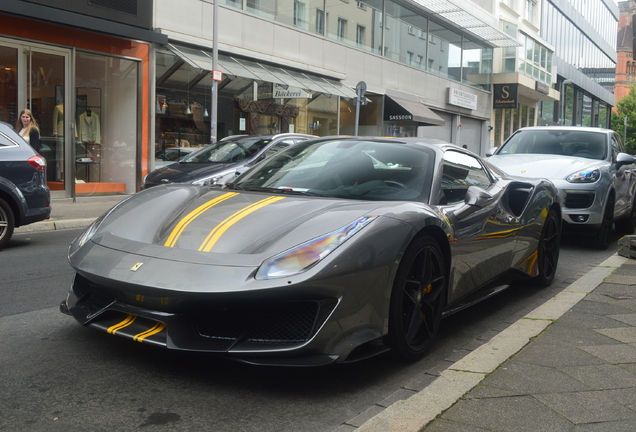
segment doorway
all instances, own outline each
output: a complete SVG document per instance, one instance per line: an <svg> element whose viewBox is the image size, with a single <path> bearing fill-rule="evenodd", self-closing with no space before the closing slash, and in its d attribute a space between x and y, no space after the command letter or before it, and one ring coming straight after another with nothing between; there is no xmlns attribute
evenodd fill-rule
<svg viewBox="0 0 636 432"><path fill-rule="evenodd" d="M37 44L18 43L0 38L0 68L2 75L0 82L0 120L16 126L20 111L25 108L31 110L40 130L41 148L40 152L47 162L47 183L51 190L52 198L69 197L73 193L67 177L72 168L65 156L73 141L67 143L70 134L68 126L69 113L64 104L69 98L69 76L71 51Z"/></svg>

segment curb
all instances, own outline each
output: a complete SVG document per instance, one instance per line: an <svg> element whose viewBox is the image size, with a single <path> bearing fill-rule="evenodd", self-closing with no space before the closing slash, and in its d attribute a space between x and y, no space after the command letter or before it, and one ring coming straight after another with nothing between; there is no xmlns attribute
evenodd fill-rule
<svg viewBox="0 0 636 432"><path fill-rule="evenodd" d="M525 316L494 337L488 342L476 349L441 373L434 381L421 391L407 399L398 401L393 404L361 425L356 431L363 432L418 432L480 383L485 377L496 369L505 361L518 352L534 338L546 329L553 321L558 319L602 283L602 281L629 259L616 255L609 258L563 290L554 297Z"/></svg>
<svg viewBox="0 0 636 432"><path fill-rule="evenodd" d="M72 229L79 229L88 227L96 218L84 218L80 219L49 220L46 221L38 222L16 228L15 227L14 233L25 233L47 231L51 230Z"/></svg>

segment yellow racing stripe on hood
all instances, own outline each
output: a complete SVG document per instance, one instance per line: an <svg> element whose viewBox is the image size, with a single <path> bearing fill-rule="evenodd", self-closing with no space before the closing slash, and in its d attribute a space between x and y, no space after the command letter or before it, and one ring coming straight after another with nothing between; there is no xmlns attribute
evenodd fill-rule
<svg viewBox="0 0 636 432"><path fill-rule="evenodd" d="M177 241L187 226L195 219L210 208L234 196L239 194L235 192L229 192L209 201L206 203L198 207L183 218L175 227L163 246L170 247L174 247Z"/></svg>
<svg viewBox="0 0 636 432"><path fill-rule="evenodd" d="M259 209L277 201L284 199L286 197L272 196L252 204L238 211L224 220L212 230L198 249L200 251L209 252L214 245L225 232L229 228L238 221Z"/></svg>

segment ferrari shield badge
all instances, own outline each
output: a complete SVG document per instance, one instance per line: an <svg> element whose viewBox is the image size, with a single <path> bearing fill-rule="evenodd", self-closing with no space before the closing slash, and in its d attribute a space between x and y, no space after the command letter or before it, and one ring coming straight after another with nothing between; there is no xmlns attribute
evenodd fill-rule
<svg viewBox="0 0 636 432"><path fill-rule="evenodd" d="M143 262L139 262L130 268L131 271L136 272L143 264Z"/></svg>

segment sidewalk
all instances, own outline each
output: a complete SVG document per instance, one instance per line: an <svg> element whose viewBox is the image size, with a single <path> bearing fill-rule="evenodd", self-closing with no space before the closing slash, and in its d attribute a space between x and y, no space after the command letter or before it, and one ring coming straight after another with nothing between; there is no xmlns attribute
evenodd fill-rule
<svg viewBox="0 0 636 432"><path fill-rule="evenodd" d="M353 424L343 425L336 431L379 432L487 432L636 432L636 260L616 255L610 258L550 300L441 373L430 385L407 399L396 402L356 428Z"/></svg>
<svg viewBox="0 0 636 432"><path fill-rule="evenodd" d="M615 255L572 284L556 296L479 347L444 371L423 389L402 389L339 427L333 432L562 432L636 432L636 260ZM109 197L81 197L74 204L71 199L53 200L51 219L16 229L22 232L85 227L127 196Z"/></svg>
<svg viewBox="0 0 636 432"><path fill-rule="evenodd" d="M74 203L71 198L59 199L52 199L51 205L52 210L50 219L24 226L15 229L15 233L20 233L42 231L60 229L74 229L87 227L91 222L128 196L129 195L115 195L117 196L78 197Z"/></svg>

